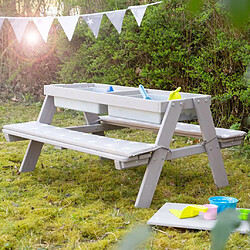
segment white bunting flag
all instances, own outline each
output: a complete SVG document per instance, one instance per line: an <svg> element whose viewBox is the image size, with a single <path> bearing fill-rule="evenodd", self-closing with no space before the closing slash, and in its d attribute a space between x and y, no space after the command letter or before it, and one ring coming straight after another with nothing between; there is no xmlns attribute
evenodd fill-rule
<svg viewBox="0 0 250 250"><path fill-rule="evenodd" d="M52 23L54 19L54 17L33 17L32 20L36 26L40 33L44 41L47 42L48 34L51 27Z"/></svg>
<svg viewBox="0 0 250 250"><path fill-rule="evenodd" d="M6 18L0 18L0 30L1 30L3 23L5 19Z"/></svg>
<svg viewBox="0 0 250 250"><path fill-rule="evenodd" d="M92 31L96 39L98 36L99 31L102 18L103 14L101 13L97 13L99 14L93 14L85 15L81 16L85 22L86 22L88 26Z"/></svg>
<svg viewBox="0 0 250 250"><path fill-rule="evenodd" d="M63 29L69 41L71 41L72 37L73 37L73 33L74 33L77 22L78 22L79 16L63 16L61 17L57 17L57 18Z"/></svg>
<svg viewBox="0 0 250 250"><path fill-rule="evenodd" d="M123 21L126 10L126 9L123 10L115 10L117 11L106 12L106 14L109 19L114 26L120 35L121 32Z"/></svg>
<svg viewBox="0 0 250 250"><path fill-rule="evenodd" d="M132 12L137 22L138 26L140 26L144 15L147 7L147 5L144 5L140 6L131 6L127 8L130 9Z"/></svg>
<svg viewBox="0 0 250 250"><path fill-rule="evenodd" d="M13 29L17 39L19 42L19 44L21 40L28 23L30 20L30 18L16 18L12 17L14 18L8 18L8 20L11 25Z"/></svg>
<svg viewBox="0 0 250 250"><path fill-rule="evenodd" d="M114 26L118 33L121 33L124 17L127 10L131 10L137 22L138 26L140 26L146 10L148 6L159 4L161 3L161 1L153 3L144 5L134 6L130 6L126 9L105 12L88 14L71 16L67 16L57 17L57 18L69 41L72 39L79 16L83 19L91 30L96 38L98 37L100 27L103 15L106 14L108 18ZM48 36L54 17L50 16L51 17L0 17L0 31L5 19L7 19L11 25L16 36L18 41L20 42L27 26L29 21L33 21L41 35L44 41L47 42Z"/></svg>

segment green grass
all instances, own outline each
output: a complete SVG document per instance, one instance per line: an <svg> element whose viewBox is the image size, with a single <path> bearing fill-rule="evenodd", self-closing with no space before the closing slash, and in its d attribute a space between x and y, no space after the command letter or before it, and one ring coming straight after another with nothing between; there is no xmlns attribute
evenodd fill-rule
<svg viewBox="0 0 250 250"><path fill-rule="evenodd" d="M119 243L128 232L139 224L146 224L147 220L166 202L192 203L199 204L207 203L210 196L219 195L227 195L239 198L238 207L250 208L249 197L250 184L249 160L246 154L238 154L236 150L223 150L223 157L227 172L230 186L219 189L215 187L208 161L205 154L188 157L165 163L150 209L140 209L133 207L146 166L120 171L116 170L112 161L100 161L99 157L69 150L56 150L51 146L45 145L34 172L20 174L18 170L27 147L27 141L14 142L10 143L6 142L2 133L0 131L0 249L112 249L117 247ZM162 227L154 227L151 237L140 249L210 249L211 241L209 232ZM26 106L21 103L1 102L0 107L0 129L6 124L36 120L41 106L34 104ZM53 124L59 126L81 125L84 121L82 113L64 110L60 110L56 114ZM142 141L153 142L155 138L155 133L127 129L119 132L109 132L109 136ZM247 249L249 245L249 236L233 233L228 240L227 249ZM187 139L178 137L171 147L178 147L187 145ZM238 150L244 150L243 146Z"/></svg>

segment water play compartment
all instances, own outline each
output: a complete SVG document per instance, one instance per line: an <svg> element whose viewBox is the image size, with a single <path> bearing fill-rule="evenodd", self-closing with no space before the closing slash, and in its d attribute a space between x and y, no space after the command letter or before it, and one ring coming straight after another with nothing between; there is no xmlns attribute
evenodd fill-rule
<svg viewBox="0 0 250 250"><path fill-rule="evenodd" d="M137 105L138 101L143 99L142 95L136 91L127 92L113 93L113 95L119 95L126 99L127 96L127 102L134 102L134 108L129 108L125 106L124 107L113 105L108 105L108 114L111 116L141 121L157 124L160 124L165 113L166 108L161 108L161 110L156 111L143 110ZM148 90L147 89L147 93L152 100L144 99L145 104L155 103L156 101L160 106L165 107L169 103L168 98L171 91ZM183 109L179 118L179 121L192 120L197 118L197 116L194 107ZM196 94L184 93L180 93L183 99L191 99L194 97L200 96Z"/></svg>
<svg viewBox="0 0 250 250"><path fill-rule="evenodd" d="M45 93L50 89L57 89L57 91L64 90L65 94L56 94L55 92L54 98L54 102L56 107L66 108L71 109L93 113L99 114L103 114L108 113L108 106L104 104L95 102L95 98L94 93L111 94L109 90L112 85L114 92L121 91L125 90L130 88L121 86L104 84L88 83L76 83L72 84L57 84L45 86ZM75 98L70 98L70 93L76 90L82 92L86 92L91 97L89 101L76 100Z"/></svg>

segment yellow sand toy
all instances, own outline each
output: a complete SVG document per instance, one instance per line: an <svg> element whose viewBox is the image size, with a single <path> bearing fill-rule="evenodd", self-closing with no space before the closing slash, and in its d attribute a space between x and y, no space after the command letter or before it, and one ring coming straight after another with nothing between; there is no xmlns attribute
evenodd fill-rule
<svg viewBox="0 0 250 250"><path fill-rule="evenodd" d="M169 209L170 212L178 218L180 219L194 217L200 214L198 213L201 212L207 212L208 208L201 205L190 205L181 210L173 209Z"/></svg>
<svg viewBox="0 0 250 250"><path fill-rule="evenodd" d="M178 87L175 91L171 91L168 99L169 100L181 99L181 94L180 96L179 92L181 89L181 87Z"/></svg>

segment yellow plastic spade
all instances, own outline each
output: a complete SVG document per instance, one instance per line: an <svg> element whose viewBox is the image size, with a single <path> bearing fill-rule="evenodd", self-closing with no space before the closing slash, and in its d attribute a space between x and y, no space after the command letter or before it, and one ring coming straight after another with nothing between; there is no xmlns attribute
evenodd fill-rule
<svg viewBox="0 0 250 250"><path fill-rule="evenodd" d="M169 100L181 99L181 94L180 96L179 92L181 89L181 87L178 87L175 91L171 91L168 99Z"/></svg>
<svg viewBox="0 0 250 250"><path fill-rule="evenodd" d="M201 212L207 212L208 208L201 205L190 205L181 210L173 209L169 209L170 212L178 218L180 219L194 217L200 214L198 213Z"/></svg>

